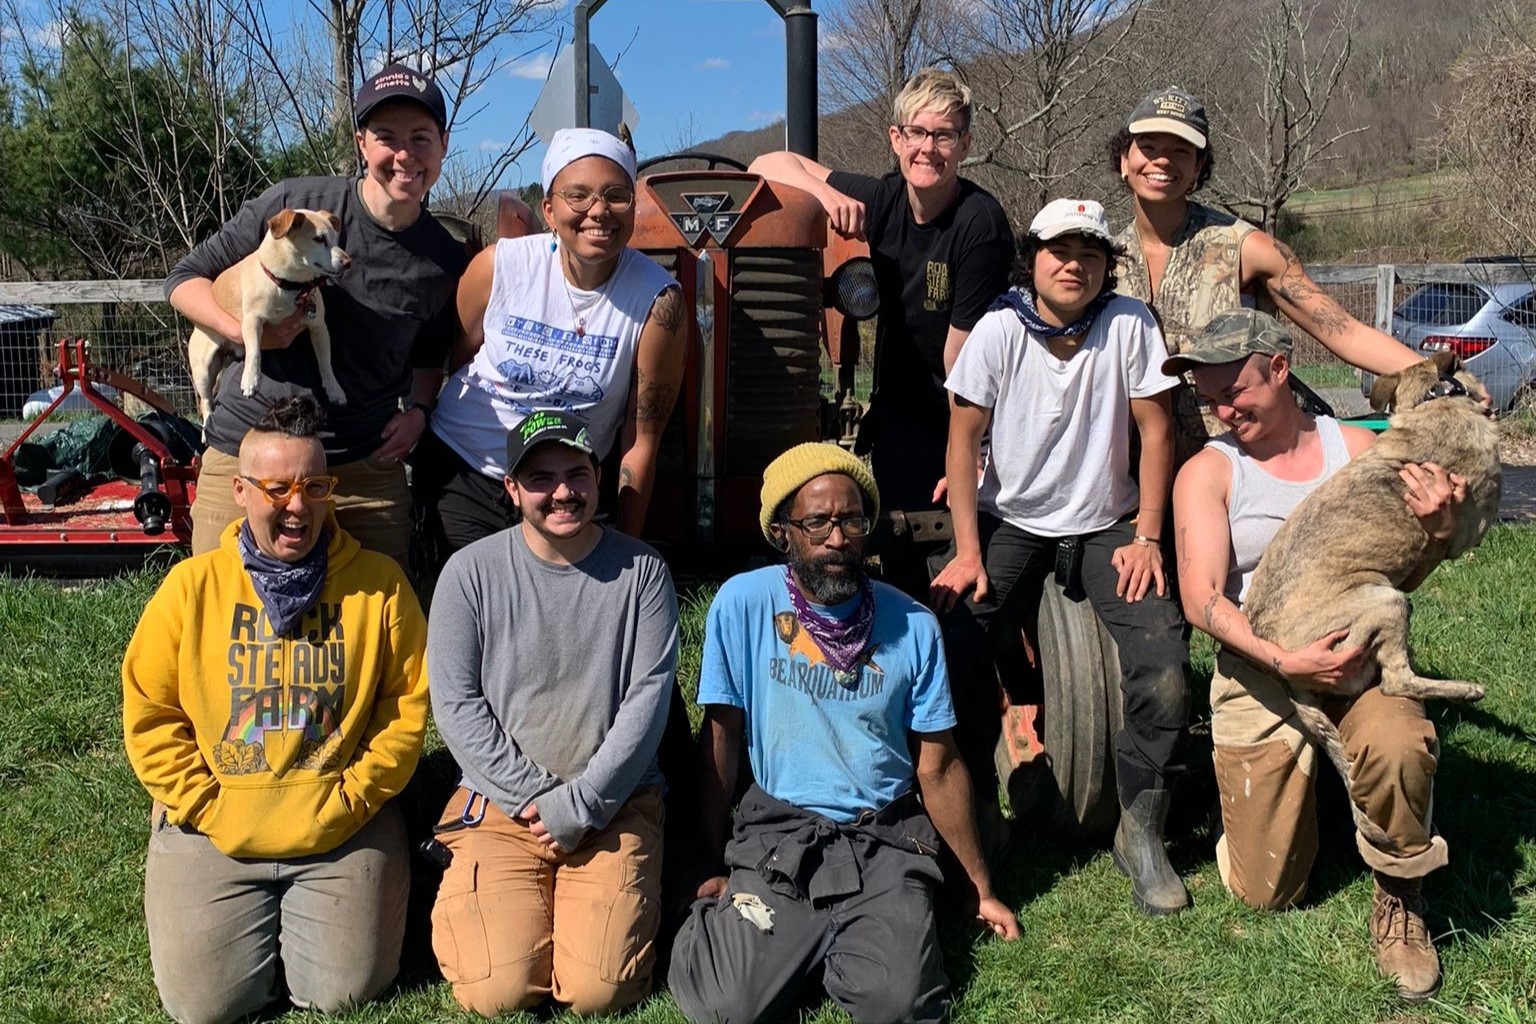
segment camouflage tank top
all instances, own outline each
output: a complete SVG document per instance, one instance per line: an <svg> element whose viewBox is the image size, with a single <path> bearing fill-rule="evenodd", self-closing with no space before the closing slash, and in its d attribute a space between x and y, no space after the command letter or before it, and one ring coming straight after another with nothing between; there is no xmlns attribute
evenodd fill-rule
<svg viewBox="0 0 1536 1024"><path fill-rule="evenodd" d="M1170 356L1186 349L1190 340L1215 314L1245 305L1241 291L1241 248L1244 238L1256 227L1233 216L1198 203L1189 203L1186 221L1170 245L1165 269L1154 305L1149 272L1134 223L1128 224L1116 238L1126 253L1118 269L1118 292L1146 301L1158 318ZM1207 438L1226 430L1203 410L1187 380L1174 392L1175 470L1201 449Z"/></svg>

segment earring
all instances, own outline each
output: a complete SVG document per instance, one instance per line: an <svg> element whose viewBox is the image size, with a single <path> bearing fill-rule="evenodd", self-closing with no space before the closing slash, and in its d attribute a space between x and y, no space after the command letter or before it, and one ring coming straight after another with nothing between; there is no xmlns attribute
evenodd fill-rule
<svg viewBox="0 0 1536 1024"><path fill-rule="evenodd" d="M552 239L549 247L551 252L557 251L558 246L558 242L556 239Z"/></svg>

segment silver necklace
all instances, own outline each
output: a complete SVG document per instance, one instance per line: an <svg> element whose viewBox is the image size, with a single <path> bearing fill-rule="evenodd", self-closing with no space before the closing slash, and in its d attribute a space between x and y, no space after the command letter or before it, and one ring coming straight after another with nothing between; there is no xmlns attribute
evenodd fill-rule
<svg viewBox="0 0 1536 1024"><path fill-rule="evenodd" d="M603 299L608 282L613 279L613 273L596 289L588 293L590 297L584 300L579 309L565 271L565 256L561 251L558 272L567 298L575 328L575 332L578 338L584 338L586 330L586 314ZM614 273L618 272L616 265Z"/></svg>

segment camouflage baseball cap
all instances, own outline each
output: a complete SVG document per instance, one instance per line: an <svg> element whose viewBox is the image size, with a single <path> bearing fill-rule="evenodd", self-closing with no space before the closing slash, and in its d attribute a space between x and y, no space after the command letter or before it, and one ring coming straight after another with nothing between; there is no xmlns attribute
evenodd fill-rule
<svg viewBox="0 0 1536 1024"><path fill-rule="evenodd" d="M1284 327L1273 317L1263 312L1246 308L1227 311L1214 316L1201 331L1195 334L1186 350L1165 360L1162 365L1163 374L1177 375L1196 365L1220 365L1240 361L1253 354L1291 354L1292 343Z"/></svg>
<svg viewBox="0 0 1536 1024"><path fill-rule="evenodd" d="M1208 146L1209 127L1206 112L1200 100L1186 91L1173 87L1154 92L1144 97L1131 114L1127 128L1133 135L1160 132L1166 132L1186 140L1202 150Z"/></svg>

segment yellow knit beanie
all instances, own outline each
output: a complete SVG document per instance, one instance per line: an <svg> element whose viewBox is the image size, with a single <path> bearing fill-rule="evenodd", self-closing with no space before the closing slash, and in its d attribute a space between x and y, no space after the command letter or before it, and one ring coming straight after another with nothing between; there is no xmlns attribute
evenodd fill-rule
<svg viewBox="0 0 1536 1024"><path fill-rule="evenodd" d="M830 473L844 474L852 478L865 495L867 516L877 518L879 510L879 494L872 474L861 459L836 444L828 442L809 442L793 447L782 454L766 467L761 495L760 526L765 537L771 542L770 523L778 507L808 482L818 476Z"/></svg>

